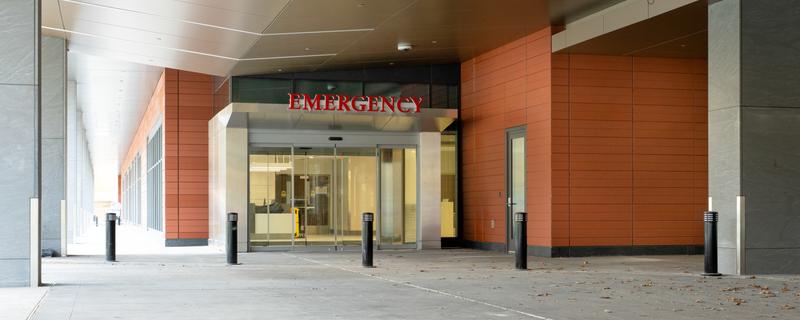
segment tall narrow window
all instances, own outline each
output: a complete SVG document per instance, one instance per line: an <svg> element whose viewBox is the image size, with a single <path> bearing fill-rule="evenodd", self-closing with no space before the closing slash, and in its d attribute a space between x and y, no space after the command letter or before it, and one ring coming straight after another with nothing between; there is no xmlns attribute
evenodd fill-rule
<svg viewBox="0 0 800 320"><path fill-rule="evenodd" d="M456 140L457 136L454 134L443 134L441 137L441 237L446 238L453 238L457 237L457 214L458 210L457 195L457 163Z"/></svg>
<svg viewBox="0 0 800 320"><path fill-rule="evenodd" d="M159 127L148 141L147 146L147 222L148 228L163 231L163 167L162 128Z"/></svg>

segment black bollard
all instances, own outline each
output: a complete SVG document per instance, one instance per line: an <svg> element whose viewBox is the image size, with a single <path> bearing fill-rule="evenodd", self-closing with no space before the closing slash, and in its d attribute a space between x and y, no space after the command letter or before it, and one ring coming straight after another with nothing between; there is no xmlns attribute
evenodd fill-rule
<svg viewBox="0 0 800 320"><path fill-rule="evenodd" d="M373 226L374 214L369 212L364 212L362 216L362 267L373 267Z"/></svg>
<svg viewBox="0 0 800 320"><path fill-rule="evenodd" d="M234 265L238 264L237 243L237 228L238 214L234 212L230 212L227 216L227 248L226 252L227 256L227 263L230 265Z"/></svg>
<svg viewBox="0 0 800 320"><path fill-rule="evenodd" d="M703 276L719 276L722 274L718 273L717 246L717 231L718 213L714 211L706 211L704 214L704 235L705 239L704 250L704 271Z"/></svg>
<svg viewBox="0 0 800 320"><path fill-rule="evenodd" d="M523 212L518 212L514 214L515 251L516 261L515 265L517 270L527 270L527 213Z"/></svg>
<svg viewBox="0 0 800 320"><path fill-rule="evenodd" d="M116 236L116 227L115 223L117 218L115 213L107 213L106 234L106 261L111 262L116 261L116 252L115 248Z"/></svg>

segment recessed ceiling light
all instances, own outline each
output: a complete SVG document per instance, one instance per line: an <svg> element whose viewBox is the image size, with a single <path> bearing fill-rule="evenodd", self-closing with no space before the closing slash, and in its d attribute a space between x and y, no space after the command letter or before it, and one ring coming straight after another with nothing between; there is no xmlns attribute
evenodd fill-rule
<svg viewBox="0 0 800 320"><path fill-rule="evenodd" d="M282 72L284 70L280 68L276 70L279 72Z"/></svg>
<svg viewBox="0 0 800 320"><path fill-rule="evenodd" d="M439 42L435 40L434 40L430 42L433 44L437 44Z"/></svg>
<svg viewBox="0 0 800 320"><path fill-rule="evenodd" d="M303 49L306 51L310 51L312 49L308 47L307 47Z"/></svg>
<svg viewBox="0 0 800 320"><path fill-rule="evenodd" d="M390 67L391 66L395 65L395 62L389 62Z"/></svg>

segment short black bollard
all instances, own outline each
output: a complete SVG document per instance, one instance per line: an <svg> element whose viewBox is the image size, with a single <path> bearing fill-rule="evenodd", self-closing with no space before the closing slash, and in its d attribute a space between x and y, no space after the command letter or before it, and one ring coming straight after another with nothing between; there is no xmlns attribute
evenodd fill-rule
<svg viewBox="0 0 800 320"><path fill-rule="evenodd" d="M115 223L117 218L115 213L107 213L106 234L106 261L111 262L116 261L116 252L115 248L116 236L116 227Z"/></svg>
<svg viewBox="0 0 800 320"><path fill-rule="evenodd" d="M362 267L373 267L373 226L374 214L369 212L364 212L362 216Z"/></svg>
<svg viewBox="0 0 800 320"><path fill-rule="evenodd" d="M718 273L717 246L717 231L718 213L714 211L706 211L704 214L704 235L705 239L704 250L704 271L703 276L719 276L722 274Z"/></svg>
<svg viewBox="0 0 800 320"><path fill-rule="evenodd" d="M516 269L521 270L527 270L527 213L523 212L518 212L514 214L514 225L515 243Z"/></svg>
<svg viewBox="0 0 800 320"><path fill-rule="evenodd" d="M238 214L234 212L230 212L227 216L227 247L226 251L227 257L227 263L230 265L234 265L238 264L237 241L237 228Z"/></svg>

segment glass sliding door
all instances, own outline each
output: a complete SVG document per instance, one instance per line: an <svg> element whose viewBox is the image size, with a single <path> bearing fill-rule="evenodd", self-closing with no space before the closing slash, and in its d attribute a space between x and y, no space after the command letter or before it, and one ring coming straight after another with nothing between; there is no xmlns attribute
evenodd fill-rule
<svg viewBox="0 0 800 320"><path fill-rule="evenodd" d="M294 156L294 207L296 211L298 233L295 240L295 245L320 245L331 246L336 244L336 235L334 225L333 201L334 193L333 187L334 163L334 147L295 147Z"/></svg>
<svg viewBox="0 0 800 320"><path fill-rule="evenodd" d="M416 244L417 224L417 157L415 148L404 148L381 148L379 152L380 166L380 209L378 220L379 245L385 247L411 245Z"/></svg>
<svg viewBox="0 0 800 320"><path fill-rule="evenodd" d="M248 227L251 247L282 246L292 247L315 246L331 247L358 246L361 242L361 217L364 212L376 213L375 238L377 245L384 247L414 247L417 240L417 151L415 147L378 148L374 147L339 147L334 145L317 147L298 146L274 147L251 147L249 159L249 204Z"/></svg>
<svg viewBox="0 0 800 320"><path fill-rule="evenodd" d="M291 246L295 231L295 218L291 208L293 167L292 162L292 151L290 147L275 147L273 148L254 148L249 156L250 166L249 179L250 187L248 224L251 246Z"/></svg>
<svg viewBox="0 0 800 320"><path fill-rule="evenodd" d="M356 148L342 148L336 147L336 168L335 177L337 189L335 200L335 213L338 245L351 246L361 245L361 214L367 212L376 213L378 196L377 181L377 171L376 148L372 147Z"/></svg>

